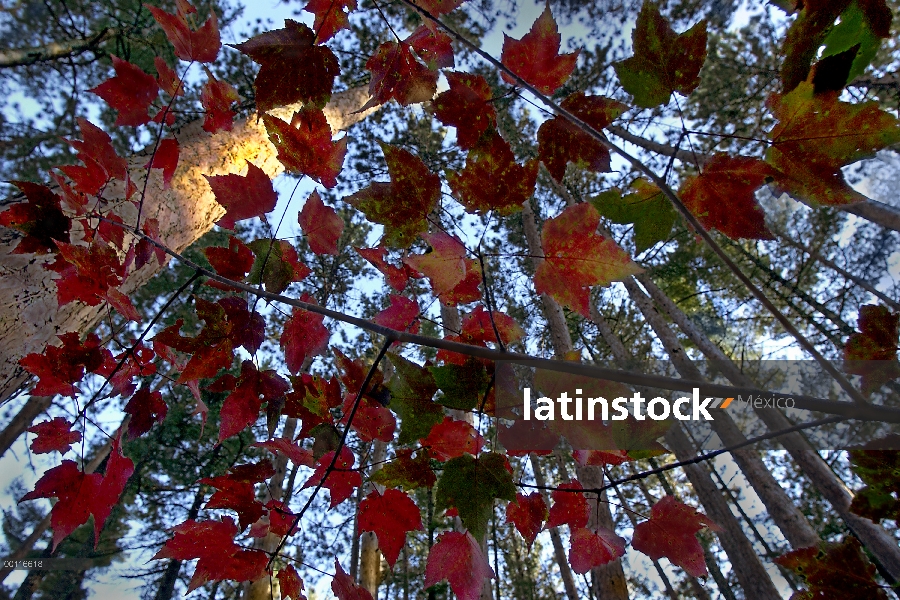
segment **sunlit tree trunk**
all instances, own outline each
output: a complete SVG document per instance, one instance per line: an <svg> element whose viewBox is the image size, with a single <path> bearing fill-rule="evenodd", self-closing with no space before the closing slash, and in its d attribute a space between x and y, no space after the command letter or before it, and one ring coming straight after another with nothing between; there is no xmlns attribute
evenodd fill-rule
<svg viewBox="0 0 900 600"><path fill-rule="evenodd" d="M273 177L284 171L260 119L253 114L235 122L232 130L211 135L202 130L200 121L195 121L181 128L176 134L180 147L180 160L169 189L163 189L161 173L157 168L151 171L143 204L142 219L153 218L159 220L161 242L179 253L208 231L226 210L216 202L210 187L203 176L246 172L246 161L250 161ZM11 253L20 235L13 230L0 227L0 404L29 382L30 376L17 362L28 353L40 353L62 333L91 331L100 321L108 309L103 305L91 307L75 301L59 308L52 272L43 268L49 257ZM363 118L372 111L354 112L365 103L368 94L363 87L336 93L324 110L333 130L345 129ZM148 264L130 274L120 289L128 296L147 283L162 267L152 260ZM132 203L123 200L121 186L109 185L104 195L127 224L134 225L136 210ZM46 401L36 399L26 402L23 417L17 421L16 428L4 431L0 450L6 449L32 422L24 416L40 414L37 405ZM131 178L141 190L147 175L147 155L138 155L129 161ZM287 119L299 105L274 110L271 114Z"/></svg>

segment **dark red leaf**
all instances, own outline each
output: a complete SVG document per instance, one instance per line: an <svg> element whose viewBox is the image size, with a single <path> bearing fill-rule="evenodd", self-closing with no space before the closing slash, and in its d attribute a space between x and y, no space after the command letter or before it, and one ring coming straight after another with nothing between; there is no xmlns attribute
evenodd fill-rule
<svg viewBox="0 0 900 600"><path fill-rule="evenodd" d="M216 222L219 226L232 229L237 221L248 219L263 215L273 210L277 202L278 197L271 180L262 169L247 161L247 174L243 176L232 174L216 176L204 176L212 189L217 202L226 208L226 215Z"/></svg>
<svg viewBox="0 0 900 600"><path fill-rule="evenodd" d="M556 527L566 524L573 528L582 528L587 526L590 513L590 509L584 494L579 492L565 491L563 490L582 490L582 485L576 480L561 484L551 493L552 505L549 511L549 516L547 527Z"/></svg>
<svg viewBox="0 0 900 600"><path fill-rule="evenodd" d="M517 164L509 145L496 131L492 136L481 140L468 154L463 171L448 174L448 181L457 199L469 212L482 214L493 211L500 215L507 215L521 210L522 204L533 194L537 176L538 164L535 160L528 161L523 167Z"/></svg>
<svg viewBox="0 0 900 600"><path fill-rule="evenodd" d="M350 27L348 15L357 8L356 0L310 0L303 9L315 15L313 27L315 34L315 43L322 44L330 39L340 30Z"/></svg>
<svg viewBox="0 0 900 600"><path fill-rule="evenodd" d="M419 509L408 495L395 489L386 489L383 495L374 490L360 503L358 513L358 524L360 532L369 531L376 533L379 547L392 570L405 542L407 532L422 530L423 528Z"/></svg>
<svg viewBox="0 0 900 600"><path fill-rule="evenodd" d="M242 282L250 271L255 260L252 250L236 237L232 236L229 239L229 245L228 249L221 247L208 247L203 250L206 257L217 274L232 280ZM210 280L206 284L219 289L227 290L231 289L229 285Z"/></svg>
<svg viewBox="0 0 900 600"><path fill-rule="evenodd" d="M427 11L433 16L440 16L451 12L463 4L467 0L412 0L412 3L422 8Z"/></svg>
<svg viewBox="0 0 900 600"><path fill-rule="evenodd" d="M798 598L855 600L887 600L888 595L875 579L876 567L869 561L859 541L851 535L847 535L841 543L822 543L821 545L795 550L775 559L776 563L793 571L801 578L807 589L796 592L794 596Z"/></svg>
<svg viewBox="0 0 900 600"><path fill-rule="evenodd" d="M4 212L0 213L0 225L13 228L25 234L19 241L12 253L17 254L33 253L38 254L45 254L57 251L56 241L69 242L69 233L72 220L63 213L60 202L61 198L45 186L25 181L13 181L12 183L25 195L26 201L10 205Z"/></svg>
<svg viewBox="0 0 900 600"><path fill-rule="evenodd" d="M900 377L900 365L897 361L898 339L900 332L900 313L894 314L886 307L874 305L863 305L859 310L857 325L859 332L851 335L848 339L844 348L844 371L862 376L862 388L864 393L869 394L883 386L887 382Z"/></svg>
<svg viewBox="0 0 900 600"><path fill-rule="evenodd" d="M326 350L330 335L328 331L323 325L324 316L320 315L295 307L285 325L280 341L281 346L285 353L285 358L289 371L293 373L299 373L307 359L321 354Z"/></svg>
<svg viewBox="0 0 900 600"><path fill-rule="evenodd" d="M166 254L161 246L162 242L160 236L158 219L152 218L146 220L143 225L143 233L152 240L160 244L160 245L153 244L147 238L141 238L135 249L135 268L139 269L149 262L152 256L156 256L158 264L161 266L165 264Z"/></svg>
<svg viewBox="0 0 900 600"><path fill-rule="evenodd" d="M386 327L415 334L419 332L419 323L418 319L420 312L419 307L417 302L404 296L396 295L390 295L390 306L377 314L373 320L377 324Z"/></svg>
<svg viewBox="0 0 900 600"><path fill-rule="evenodd" d="M575 528L571 531L570 540L569 562L574 572L581 575L585 574L595 567L607 564L624 555L625 551L625 540L610 530L601 527L596 533L586 528Z"/></svg>
<svg viewBox="0 0 900 600"><path fill-rule="evenodd" d="M220 130L231 131L233 124L233 119L236 113L230 106L239 99L237 92L233 86L227 82L217 80L207 69L207 80L201 89L201 103L206 113L202 128L209 133L215 133Z"/></svg>
<svg viewBox="0 0 900 600"><path fill-rule="evenodd" d="M290 124L268 114L261 115L270 139L278 151L278 159L289 172L306 175L330 189L337 185L337 176L341 172L347 147L347 136L332 142L332 131L322 110L317 108L306 107L295 113Z"/></svg>
<svg viewBox="0 0 900 600"><path fill-rule="evenodd" d="M547 519L549 514L546 504L540 492L533 492L527 496L518 492L516 501L508 503L506 509L506 519L508 523L513 523L530 547L543 526L543 521Z"/></svg>
<svg viewBox="0 0 900 600"><path fill-rule="evenodd" d="M450 37L429 23L419 26L404 42L410 45L431 70L436 70L440 68L448 68L454 66L454 56Z"/></svg>
<svg viewBox="0 0 900 600"><path fill-rule="evenodd" d="M77 191L90 195L96 195L110 179L117 179L126 183L126 196L130 198L136 189L129 179L126 161L116 153L109 135L84 118L76 118L77 123L82 134L82 140L68 140L69 144L77 150L77 158L83 162L85 166L69 165L60 167L61 171L72 180Z"/></svg>
<svg viewBox="0 0 900 600"><path fill-rule="evenodd" d="M308 450L301 447L297 444L286 438L276 438L263 442L256 442L254 446L262 447L274 453L279 454L288 458L295 464L299 466L314 467L314 461L312 453Z"/></svg>
<svg viewBox="0 0 900 600"><path fill-rule="evenodd" d="M695 534L705 527L718 531L718 526L707 517L693 508L679 502L672 496L666 496L651 507L651 519L635 526L632 547L654 559L666 557L673 563L684 568L686 572L695 577L702 577L708 574L702 547Z"/></svg>
<svg viewBox="0 0 900 600"><path fill-rule="evenodd" d="M151 104L158 98L159 86L155 78L144 72L140 67L112 55L112 62L116 75L106 80L89 91L104 99L110 107L118 111L118 115L114 124L118 126L137 126L150 122L148 111Z"/></svg>
<svg viewBox="0 0 900 600"><path fill-rule="evenodd" d="M368 60L365 68L372 73L369 89L370 99L362 109L383 104L395 99L403 106L424 102L433 98L437 88L438 73L418 61L409 44L405 42L383 42Z"/></svg>
<svg viewBox="0 0 900 600"><path fill-rule="evenodd" d="M286 600L289 598L292 600L307 600L306 596L302 593L304 588L303 582L293 565L289 564L279 570L277 576L280 588L282 600Z"/></svg>
<svg viewBox="0 0 900 600"><path fill-rule="evenodd" d="M221 422L218 441L221 442L238 433L255 422L259 416L262 403L274 400L285 395L291 386L273 370L258 371L252 361L246 360L242 362L241 373L234 391L225 399L221 411Z"/></svg>
<svg viewBox="0 0 900 600"><path fill-rule="evenodd" d="M443 580L447 580L454 594L461 600L476 600L480 598L483 585L485 579L493 579L495 575L475 538L467 531L462 532L446 532L440 535L436 544L430 550L426 565L424 587L429 587Z"/></svg>
<svg viewBox="0 0 900 600"><path fill-rule="evenodd" d="M358 253L384 275L389 285L397 291L402 291L406 288L409 278L421 276L408 266L404 264L399 267L390 264L385 261L386 248L382 246L372 248L354 248Z"/></svg>
<svg viewBox="0 0 900 600"><path fill-rule="evenodd" d="M349 498L355 488L363 484L359 472L352 470L355 460L354 454L345 445L341 450L333 470L326 475L326 471L334 456L334 451L327 453L320 458L313 474L306 482L303 489L320 484L330 492L330 507L332 508Z"/></svg>
<svg viewBox="0 0 900 600"><path fill-rule="evenodd" d="M78 333L68 333L57 337L63 342L61 346L48 345L42 354L32 353L22 358L19 363L26 370L39 378L38 384L32 389L32 393L39 396L68 395L74 398L78 390L74 385L83 378L85 371L94 372L102 370L112 359L111 353L100 346L100 338L91 332L81 344Z"/></svg>
<svg viewBox="0 0 900 600"><path fill-rule="evenodd" d="M210 63L216 60L221 44L216 16L212 12L204 24L195 31L191 31L183 14L170 14L159 8L144 4L164 31L167 37L174 47L176 57L186 61Z"/></svg>
<svg viewBox="0 0 900 600"><path fill-rule="evenodd" d="M422 446L428 448L432 456L439 461L446 461L463 455L467 453L476 456L478 455L485 443L484 439L470 423L460 420L455 420L448 416L440 423L433 426L428 436L421 441Z"/></svg>
<svg viewBox="0 0 900 600"><path fill-rule="evenodd" d="M335 575L331 587L338 600L373 600L372 596L366 589L356 585L353 578L344 572L339 562L335 558Z"/></svg>
<svg viewBox="0 0 900 600"><path fill-rule="evenodd" d="M484 132L496 125L496 112L492 102L492 91L487 81L480 75L457 72L445 72L450 88L438 95L433 102L435 115L443 124L457 127L457 143L463 149L468 150L475 145Z"/></svg>
<svg viewBox="0 0 900 600"><path fill-rule="evenodd" d="M179 146L178 142L174 137L161 140L150 162L144 167L150 169L161 169L163 173L164 190L170 188L171 180L178 165L179 155Z"/></svg>
<svg viewBox="0 0 900 600"><path fill-rule="evenodd" d="M323 203L317 191L314 191L309 197L298 215L298 222L306 235L311 250L317 254L338 255L338 241L344 229L344 222L337 214L335 210Z"/></svg>
<svg viewBox="0 0 900 600"><path fill-rule="evenodd" d="M544 94L551 95L568 79L575 67L579 51L566 54L559 54L561 37L558 32L557 24L548 4L528 33L520 40L512 39L505 34L501 57L502 64ZM501 75L507 83L516 84L515 80L505 73Z"/></svg>
<svg viewBox="0 0 900 600"><path fill-rule="evenodd" d="M162 423L168 411L168 407L159 391L152 391L148 388L142 387L132 397L123 409L125 413L131 415L127 433L129 439L133 439L149 431L154 423Z"/></svg>
<svg viewBox="0 0 900 600"><path fill-rule="evenodd" d="M70 445L83 439L81 433L77 431L70 431L73 424L62 417L58 417L39 423L26 430L37 435L30 445L31 451L36 454L48 453L56 451L63 455L70 450Z"/></svg>
<svg viewBox="0 0 900 600"><path fill-rule="evenodd" d="M184 95L184 88L183 83L175 72L160 56L154 57L154 62L157 72L157 82L160 88L173 98Z"/></svg>

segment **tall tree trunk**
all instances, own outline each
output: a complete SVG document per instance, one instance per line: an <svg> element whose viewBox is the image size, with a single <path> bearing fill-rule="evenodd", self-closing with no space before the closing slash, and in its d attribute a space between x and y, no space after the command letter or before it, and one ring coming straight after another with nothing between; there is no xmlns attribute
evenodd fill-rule
<svg viewBox="0 0 900 600"><path fill-rule="evenodd" d="M627 582L620 558L616 560L592 569L594 590L596 597L606 600L628 600ZM542 293L541 298L544 315L549 325L554 353L559 358L565 358L574 348L561 306L550 296ZM533 210L529 201L525 202L522 215L524 232L529 253L536 268L541 264L543 253ZM614 523L608 503L601 502L599 498L592 498L593 505L591 527L604 526L614 531ZM579 473L579 480L583 477L589 480L584 482L585 487L601 487L603 477L602 472L598 467L584 467ZM589 484L595 482L596 486Z"/></svg>
<svg viewBox="0 0 900 600"><path fill-rule="evenodd" d="M0 433L0 456L1 458L12 445L32 423L36 417L49 408L52 402L52 397L44 396L29 396L28 400Z"/></svg>
<svg viewBox="0 0 900 600"><path fill-rule="evenodd" d="M159 584L154 600L171 600L173 596L176 582L183 561L174 559L171 559L168 563ZM202 485L195 495L194 500L188 512L187 519L192 520L196 519L203 502L205 496Z"/></svg>
<svg viewBox="0 0 900 600"><path fill-rule="evenodd" d="M880 526L849 511L852 495L847 488L804 437L797 432L778 437L780 442L816 489L827 500L849 528L876 559L881 568L895 581L900 581L900 550L895 539ZM751 379L682 312L672 300L645 275L638 275L638 279L654 300L671 316L673 320L700 350L728 380L736 385L756 387ZM755 412L771 432L791 427L790 421L778 410L773 408L756 408Z"/></svg>
<svg viewBox="0 0 900 600"><path fill-rule="evenodd" d="M558 566L566 595L569 600L578 600L579 598L573 575L568 562L565 551L559 531L557 527L552 527L549 531L554 552L554 556ZM530 460L535 479L535 482L538 487L546 505L550 506L550 499L548 491L544 489L547 484L539 460L535 454L529 454Z"/></svg>
<svg viewBox="0 0 900 600"><path fill-rule="evenodd" d="M730 452L750 485L762 501L773 520L785 537L794 548L813 546L820 541L818 535L782 488L762 461L758 453L749 447ZM679 374L686 379L702 381L704 377L688 356L677 337L649 298L632 278L623 282L629 294L664 347ZM725 446L738 445L747 439L728 414L722 410L710 424Z"/></svg>
<svg viewBox="0 0 900 600"><path fill-rule="evenodd" d="M180 253L209 230L225 211L216 201L209 185L202 176L245 172L247 159L273 177L284 170L260 120L253 114L234 123L232 131L210 135L202 130L200 121L194 121L176 132L180 147L180 159L169 189L163 188L160 170L154 168L150 173L142 214L144 218L155 218L159 221L161 241ZM106 313L105 305L91 307L75 301L59 308L52 272L42 267L51 257L11 253L20 235L13 230L0 227L0 353L0 404L27 383L31 377L17 362L28 353L42 353L47 344L55 343L57 334L91 331ZM335 94L324 110L333 131L346 129L376 109L354 113L367 99L366 89L359 87ZM121 185L109 185L104 195L114 210L126 223L134 224L137 212L132 203L123 199ZM153 261L131 273L119 289L128 296L145 284L163 267ZM144 167L148 159L145 153L129 160L129 175L141 190L148 172ZM17 438L32 422L22 416L16 427L3 432L6 437ZM270 114L289 119L299 105L272 110Z"/></svg>

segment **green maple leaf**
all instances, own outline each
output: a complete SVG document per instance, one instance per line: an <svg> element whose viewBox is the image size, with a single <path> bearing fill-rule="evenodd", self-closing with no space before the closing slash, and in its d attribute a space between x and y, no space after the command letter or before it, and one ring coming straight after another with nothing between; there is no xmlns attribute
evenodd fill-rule
<svg viewBox="0 0 900 600"><path fill-rule="evenodd" d="M448 364L440 367L428 367L439 389L443 392L443 396L436 401L445 407L461 410L471 410L480 406L484 395L488 390L490 379L483 364L474 359L470 359L463 365Z"/></svg>
<svg viewBox="0 0 900 600"><path fill-rule="evenodd" d="M396 354L390 353L389 358L395 370L395 375L388 386L391 393L390 408L402 419L398 440L399 444L411 444L428 436L433 426L442 421L444 416L443 407L432 400L438 388L430 371L425 367L421 367Z"/></svg>
<svg viewBox="0 0 900 600"><path fill-rule="evenodd" d="M445 462L443 474L438 482L436 494L436 506L440 510L456 507L463 524L477 540L485 534L495 498L511 501L515 499L516 491L511 474L507 469L507 461L502 455L495 453L485 453L476 458L468 454Z"/></svg>
<svg viewBox="0 0 900 600"><path fill-rule="evenodd" d="M657 243L667 239L676 219L676 214L670 202L654 184L639 178L632 184L633 192L624 195L618 188L604 191L590 201L601 215L618 224L634 223L634 239L637 252L642 252Z"/></svg>

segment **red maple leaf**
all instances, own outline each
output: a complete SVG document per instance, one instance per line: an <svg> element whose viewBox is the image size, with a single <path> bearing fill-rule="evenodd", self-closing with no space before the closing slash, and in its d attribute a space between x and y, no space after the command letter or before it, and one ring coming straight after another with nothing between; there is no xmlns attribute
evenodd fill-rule
<svg viewBox="0 0 900 600"><path fill-rule="evenodd" d="M506 511L506 519L508 523L514 524L517 530L523 537L530 547L543 526L543 521L548 518L548 510L545 502L540 492L533 492L527 496L518 492L515 501L507 504Z"/></svg>
<svg viewBox="0 0 900 600"><path fill-rule="evenodd" d="M190 29L184 14L180 11L176 14L168 13L157 7L144 4L164 31L174 48L176 56L184 61L210 63L216 60L221 44L216 16L212 11L206 22L196 31ZM197 11L192 7L191 13Z"/></svg>
<svg viewBox="0 0 900 600"><path fill-rule="evenodd" d="M299 466L314 467L314 460L311 451L301 447L296 443L286 438L274 438L263 442L256 442L253 446L262 447L276 454L279 454L288 458L295 464Z"/></svg>
<svg viewBox="0 0 900 600"><path fill-rule="evenodd" d="M535 21L530 30L521 40L516 40L505 35L500 62L506 67L544 94L551 95L568 79L575 67L579 51L559 55L561 37L558 32L557 24L548 4L539 18ZM503 72L503 80L511 84L517 84L516 80Z"/></svg>
<svg viewBox="0 0 900 600"><path fill-rule="evenodd" d="M277 107L302 102L321 107L326 103L331 94L335 77L340 73L339 63L333 52L325 46L315 45L317 35L304 24L286 18L285 28L266 32L234 47L261 66L255 80L256 102L258 110L263 113Z"/></svg>
<svg viewBox="0 0 900 600"><path fill-rule="evenodd" d="M435 472L431 469L428 452L424 450L416 450L416 458L412 458L413 449L399 449L394 459L386 464L378 471L371 476L373 481L391 488L399 488L410 490L422 487L431 488L436 481Z"/></svg>
<svg viewBox="0 0 900 600"><path fill-rule="evenodd" d="M71 332L57 337L63 342L61 346L48 345L42 354L32 353L20 359L19 364L27 371L38 377L38 382L31 392L36 396L68 395L74 398L78 391L74 384L83 378L85 371L96 372L103 370L113 358L109 350L100 347L100 339L95 333L88 334L84 342L80 342L78 334Z"/></svg>
<svg viewBox="0 0 900 600"><path fill-rule="evenodd" d="M133 439L149 431L154 423L162 423L168 411L168 407L159 391L152 391L148 388L142 387L129 400L123 410L131 416L127 433L129 439Z"/></svg>
<svg viewBox="0 0 900 600"><path fill-rule="evenodd" d="M48 453L56 451L63 455L70 450L70 445L83 439L81 433L77 431L70 431L73 424L62 417L57 417L50 420L39 423L28 428L27 431L37 435L30 445L31 451L36 454Z"/></svg>
<svg viewBox="0 0 900 600"><path fill-rule="evenodd" d="M402 291L406 288L408 281L411 277L420 277L420 274L406 264L397 267L386 262L385 257L387 249L382 246L371 248L354 248L358 253L384 275L389 285L397 291Z"/></svg>
<svg viewBox="0 0 900 600"><path fill-rule="evenodd" d="M71 179L76 190L82 193L93 196L97 195L110 179L117 179L126 183L126 197L131 197L136 188L129 178L127 162L116 153L109 135L86 119L78 117L76 121L82 134L82 140L66 140L77 151L77 158L83 162L85 166L73 165L60 166L60 170Z"/></svg>
<svg viewBox="0 0 900 600"><path fill-rule="evenodd" d="M427 437L421 441L423 447L429 448L432 457L440 461L446 461L461 456L466 453L477 456L484 445L485 440L471 424L465 421L453 419L447 415L441 423L434 425Z"/></svg>
<svg viewBox="0 0 900 600"><path fill-rule="evenodd" d="M900 314L892 313L887 307L872 305L863 305L859 310L857 325L859 332L851 335L846 342L843 353L845 372L862 376L862 389L864 393L870 394L888 382L900 376L900 365L897 361L898 335L900 328Z"/></svg>
<svg viewBox="0 0 900 600"><path fill-rule="evenodd" d="M635 28L632 33L634 56L613 65L624 89L634 97L634 102L637 106L651 108L668 102L672 93L676 91L687 97L700 83L699 72L705 60L707 40L706 21L701 21L682 34L677 34L661 15L658 7L653 2L645 2L638 16Z"/></svg>
<svg viewBox="0 0 900 600"><path fill-rule="evenodd" d="M63 213L60 202L61 198L45 186L25 181L14 181L12 182L25 196L26 202L13 204L0 214L0 225L13 228L25 234L11 253L18 254L32 253L37 254L49 254L57 251L56 241L69 243L70 237L71 219Z"/></svg>
<svg viewBox="0 0 900 600"><path fill-rule="evenodd" d="M265 512L262 504L256 500L254 488L256 484L273 476L275 471L271 463L265 460L260 462L235 466L226 474L221 476L201 479L199 483L209 485L217 490L209 499L205 505L205 509L228 509L233 510L238 514L240 527L242 531L246 526L259 520Z"/></svg>
<svg viewBox="0 0 900 600"><path fill-rule="evenodd" d="M392 441L396 428L396 419L390 410L377 401L367 395L362 397L353 418L352 429L358 433L361 440L367 442L377 439L386 443ZM347 423L356 397L355 393L346 395L342 409L343 415L342 423Z"/></svg>
<svg viewBox="0 0 900 600"><path fill-rule="evenodd" d="M808 598L819 599L864 600L887 600L888 595L875 579L876 567L869 561L859 541L849 534L841 543L823 543L817 546L798 549L776 558L774 562L793 571L801 577L807 589L796 592L791 598L803 599Z"/></svg>
<svg viewBox="0 0 900 600"><path fill-rule="evenodd" d="M342 400L340 385L337 378L333 377L329 380L306 373L291 378L293 389L287 396L282 413L287 416L301 419L302 426L297 438L303 438L311 436L311 431L320 424L332 425L334 420L331 409L341 406Z"/></svg>
<svg viewBox="0 0 900 600"><path fill-rule="evenodd" d="M300 527L294 525L297 521L297 515L291 512L285 503L273 499L266 503L266 507L268 510L268 520L269 522L268 531L280 537L296 534Z"/></svg>
<svg viewBox="0 0 900 600"><path fill-rule="evenodd" d="M467 0L412 0L412 3L427 11L433 16L437 17L451 12L463 4Z"/></svg>
<svg viewBox="0 0 900 600"><path fill-rule="evenodd" d="M492 103L492 90L486 79L480 75L457 72L445 72L450 88L438 95L433 102L434 114L443 124L457 127L457 143L462 149L467 150L475 146L481 136L489 129L496 126L496 111Z"/></svg>
<svg viewBox="0 0 900 600"><path fill-rule="evenodd" d="M431 99L436 94L438 73L420 62L409 43L403 42L383 42L368 60L365 66L372 74L369 86L370 99L361 110L389 102L393 98L403 106L424 102Z"/></svg>
<svg viewBox="0 0 900 600"><path fill-rule="evenodd" d="M149 262L152 257L155 256L160 267L165 264L166 252L162 250L158 219L152 218L146 220L143 225L143 232L146 238L142 237L135 248L135 268L139 269ZM147 238L149 238L161 245L152 244Z"/></svg>
<svg viewBox="0 0 900 600"><path fill-rule="evenodd" d="M430 248L425 254L407 256L404 262L423 274L429 279L434 295L439 296L446 294L452 290L465 279L467 273L466 254L466 249L463 243L456 237L441 231L433 233L424 233L420 236L429 244Z"/></svg>
<svg viewBox="0 0 900 600"><path fill-rule="evenodd" d="M546 293L561 303L589 319L589 286L606 285L642 271L621 248L612 240L596 234L600 218L599 214L589 203L567 207L559 216L545 221L542 232L542 245L545 257L535 273L534 281L537 293Z"/></svg>
<svg viewBox="0 0 900 600"><path fill-rule="evenodd" d="M285 353L285 360L290 372L297 373L301 371L304 363L307 359L321 354L326 350L330 334L322 324L325 317L294 306L291 316L285 324L280 341L281 346Z"/></svg>
<svg viewBox="0 0 900 600"><path fill-rule="evenodd" d="M408 247L414 240L417 234L427 229L427 218L437 205L440 195L440 178L431 172L421 159L401 148L381 143L391 181L389 183L375 182L345 199L352 205L366 214L367 220L384 225L383 244L398 247Z"/></svg>
<svg viewBox="0 0 900 600"><path fill-rule="evenodd" d="M306 175L330 189L337 185L337 177L342 168L347 148L347 136L332 142L332 131L322 109L305 107L300 111L295 113L290 124L268 114L263 114L262 119L266 126L270 139L278 151L278 159L285 167L288 172Z"/></svg>
<svg viewBox="0 0 900 600"><path fill-rule="evenodd" d="M292 600L307 600L307 597L302 593L304 588L303 582L293 565L289 564L279 570L277 575L282 599L286 600L289 598Z"/></svg>
<svg viewBox="0 0 900 600"><path fill-rule="evenodd" d="M335 558L335 575L332 583L331 588L338 600L373 600L372 596L366 589L359 586L354 582L354 579L344 572L339 562Z"/></svg>
<svg viewBox="0 0 900 600"><path fill-rule="evenodd" d="M774 239L765 222L765 214L755 198L755 191L765 183L766 179L773 176L775 172L768 164L758 159L749 157L733 157L717 152L704 166L701 174L686 178L679 192L681 199L690 212L695 215L704 227L717 229L732 239Z"/></svg>
<svg viewBox="0 0 900 600"><path fill-rule="evenodd" d="M164 189L170 188L171 180L178 165L179 153L179 145L177 139L173 138L167 138L161 140L150 162L144 167L150 169L161 169L163 172L163 179Z"/></svg>
<svg viewBox="0 0 900 600"><path fill-rule="evenodd" d="M569 562L574 572L578 574L585 574L595 567L606 564L624 555L625 551L625 540L610 530L601 527L596 533L586 528L574 528L570 535L570 541Z"/></svg>
<svg viewBox="0 0 900 600"><path fill-rule="evenodd" d="M702 547L695 534L705 527L715 530L720 529L710 519L693 508L679 502L672 496L666 496L651 507L651 519L635 526L632 547L656 560L663 557L668 558L672 563L682 567L692 576L702 577L708 574Z"/></svg>
<svg viewBox="0 0 900 600"><path fill-rule="evenodd" d="M292 283L301 281L311 273L311 269L300 261L296 248L289 242L285 240L276 240L266 237L250 242L249 247L255 255L255 259L249 275L249 282L256 285L263 283L267 291L280 294Z"/></svg>
<svg viewBox="0 0 900 600"><path fill-rule="evenodd" d="M567 163L571 162L593 172L610 172L610 155L609 150L588 134L564 117L556 116L542 124L538 131L539 151L539 158L545 165L553 178L561 182L565 174ZM560 106L574 115L598 132L610 124L627 109L626 105L602 96L587 96L580 92L576 92L563 100Z"/></svg>
<svg viewBox="0 0 900 600"><path fill-rule="evenodd" d="M251 360L246 360L242 362L240 378L239 376L235 390L224 400L221 411L221 422L219 434L219 443L238 433L255 422L258 418L262 403L274 400L285 395L290 388L289 383L272 370L259 371Z"/></svg>
<svg viewBox="0 0 900 600"><path fill-rule="evenodd" d="M450 37L435 27L432 23L428 22L415 30L405 41L415 50L417 54L432 71L441 68L448 68L454 66L454 56Z"/></svg>
<svg viewBox="0 0 900 600"><path fill-rule="evenodd" d="M206 69L207 79L201 89L201 104L206 113L202 127L206 132L215 133L220 130L231 131L236 112L230 106L239 99L237 92L233 86L227 82L216 79L210 71Z"/></svg>
<svg viewBox="0 0 900 600"><path fill-rule="evenodd" d="M509 144L496 131L490 137L483 139L468 153L465 166L462 171L448 174L447 178L456 198L469 212L481 214L493 211L500 215L507 215L521 210L522 204L533 194L537 176L538 164L537 160L530 160L523 167L516 162Z"/></svg>
<svg viewBox="0 0 900 600"><path fill-rule="evenodd" d="M247 174L243 176L232 174L216 176L204 175L213 191L217 202L226 208L227 212L216 224L229 229L234 229L236 221L248 219L263 215L273 210L277 202L278 197L271 180L262 169L247 161Z"/></svg>
<svg viewBox="0 0 900 600"><path fill-rule="evenodd" d="M313 474L306 482L303 489L320 484L330 492L330 507L332 508L349 498L355 488L362 484L360 473L352 469L355 462L355 457L348 447L344 446L341 450L333 470L325 476L327 469L336 453L333 451L324 454L319 460Z"/></svg>
<svg viewBox="0 0 900 600"><path fill-rule="evenodd" d="M57 281L57 297L60 307L77 300L94 307L104 301L109 302L122 316L134 321L140 321L140 316L133 307L129 298L116 289L124 280L126 267L120 260L119 255L113 247L100 245L96 243L86 247L58 242L60 255L56 262L44 266L62 275Z"/></svg>
<svg viewBox="0 0 900 600"><path fill-rule="evenodd" d="M357 8L357 0L310 0L302 10L315 14L313 27L315 34L315 40L316 44L322 44L330 39L341 29L349 28L349 13Z"/></svg>
<svg viewBox="0 0 900 600"><path fill-rule="evenodd" d="M488 312L482 305L478 305L473 312L463 317L460 338L467 343L483 344L487 342L497 343L497 335L499 332L500 341L507 346L524 338L525 333L512 317L499 311Z"/></svg>
<svg viewBox="0 0 900 600"><path fill-rule="evenodd" d="M254 581L264 575L269 556L260 550L244 550L233 541L239 530L229 516L220 521L201 521L189 520L175 527L173 537L153 556L153 560L166 558L185 561L195 559L199 559L188 587L188 593L210 581L232 580L237 581Z"/></svg>
<svg viewBox="0 0 900 600"><path fill-rule="evenodd" d="M252 250L236 237L229 236L229 248L217 247L206 247L203 251L207 259L217 274L235 281L243 281L252 268L255 258ZM229 290L231 286L210 280L206 284L217 289Z"/></svg>
<svg viewBox="0 0 900 600"><path fill-rule="evenodd" d="M184 88L183 83L175 72L165 61L162 57L154 57L154 65L157 71L157 83L160 88L173 98L184 95Z"/></svg>
<svg viewBox="0 0 900 600"><path fill-rule="evenodd" d="M112 62L116 75L108 79L88 91L95 94L105 100L110 107L118 111L115 126L137 126L150 122L148 110L151 104L158 98L159 86L155 78L145 72L139 67L125 60L112 56Z"/></svg>
<svg viewBox="0 0 900 600"><path fill-rule="evenodd" d="M66 537L79 526L87 522L89 516L93 515L95 548L99 541L101 532L107 518L123 492L128 479L134 471L134 465L130 458L122 456L119 439L114 439L104 475L96 473L84 474L73 461L65 460L58 466L50 469L35 483L35 489L24 496L19 502L33 499L54 497L58 499L51 511L51 526L53 530L53 550Z"/></svg>
<svg viewBox="0 0 900 600"><path fill-rule="evenodd" d="M436 544L431 549L428 556L425 573L425 588L429 587L443 580L447 580L454 594L461 600L479 600L485 579L493 579L495 574L477 541L467 530L463 532L446 532L440 535Z"/></svg>
<svg viewBox="0 0 900 600"><path fill-rule="evenodd" d="M358 513L359 530L374 532L378 539L378 546L392 570L406 539L406 532L423 530L420 512L415 503L407 494L395 489L386 489L383 494L373 491L360 503Z"/></svg>
<svg viewBox="0 0 900 600"><path fill-rule="evenodd" d="M567 483L560 484L551 494L552 504L549 511L549 518L547 524L547 528L560 526L566 524L573 528L582 528L587 526L590 514L590 510L585 494L566 490L583 490L582 486L579 481L574 480Z"/></svg>
<svg viewBox="0 0 900 600"><path fill-rule="evenodd" d="M298 216L298 222L306 235L311 250L317 254L337 255L339 253L338 242L343 231L344 223L334 209L324 204L316 190L308 198Z"/></svg>
<svg viewBox="0 0 900 600"><path fill-rule="evenodd" d="M389 298L390 302L390 306L376 314L373 320L376 324L393 329L401 331L406 331L414 334L419 332L419 323L418 319L420 312L418 304L415 300L403 296L391 294Z"/></svg>

